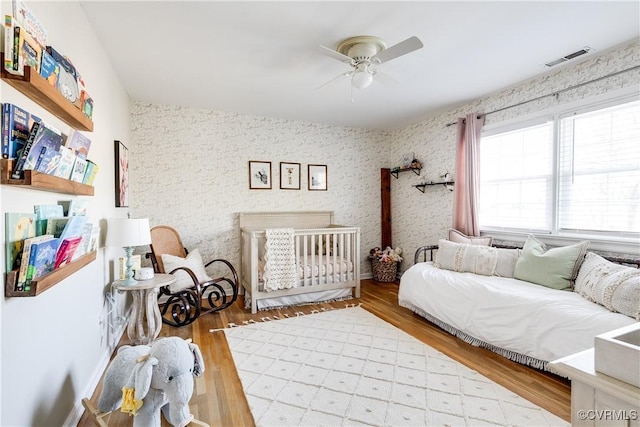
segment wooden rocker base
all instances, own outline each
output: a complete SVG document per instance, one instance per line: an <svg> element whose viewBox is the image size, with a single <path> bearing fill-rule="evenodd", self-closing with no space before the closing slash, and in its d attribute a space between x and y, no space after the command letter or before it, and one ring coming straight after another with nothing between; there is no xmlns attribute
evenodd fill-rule
<svg viewBox="0 0 640 427"><path fill-rule="evenodd" d="M108 417L112 412L100 412L92 403L88 398L83 398L82 403L85 408L88 412L90 414L91 418L98 427L109 427L104 417ZM202 421L196 419L192 419L188 426L210 427L210 425Z"/></svg>

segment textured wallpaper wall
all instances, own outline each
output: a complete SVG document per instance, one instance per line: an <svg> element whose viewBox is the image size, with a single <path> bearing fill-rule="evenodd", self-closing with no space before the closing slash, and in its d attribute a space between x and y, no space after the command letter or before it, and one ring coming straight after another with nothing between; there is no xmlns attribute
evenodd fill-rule
<svg viewBox="0 0 640 427"><path fill-rule="evenodd" d="M454 167L456 126L445 126L470 112L489 112L547 94L640 64L640 43L632 42L579 64L563 67L555 71L434 116L400 130L380 132L179 107L136 103L133 109L133 142L129 144L131 152L130 180L136 206L131 207L132 216L138 217L149 216L152 225L167 224L178 229L187 248L199 247L205 258L224 257L239 267L238 213L247 211L334 210L337 223L361 227L362 273L370 274L370 266L365 257L369 249L380 244L380 203L379 168L398 166L404 153L413 152L423 165L422 175L435 182L445 171L455 175ZM452 220L452 194L442 186L427 187L424 194L413 187L421 178L408 171L392 179L393 244L404 248L406 261L400 266L404 270L411 265L414 251L418 246L435 243L446 235ZM487 116L486 125L521 116L560 103L566 103L632 85L638 86L640 73L636 70L564 93L557 98L550 97ZM272 161L273 190L248 190L248 160ZM301 190L279 190L279 165L281 161L302 163ZM306 169L308 163L328 165L328 192L308 191Z"/></svg>
<svg viewBox="0 0 640 427"><path fill-rule="evenodd" d="M239 247L238 214L242 212L273 211L334 210L336 223L360 227L363 257L370 247L379 245L380 227L379 169L385 165L386 154L380 149L384 134L379 132L194 109L138 103L133 108L133 142L131 146L130 186L137 204L130 209L134 217L149 217L152 225L169 225L177 228L187 249L198 247L206 260L216 257L226 258L239 269ZM272 190L249 190L248 160L272 162ZM301 163L301 190L279 190L279 165L280 161ZM307 167L309 163L328 165L328 191L307 191ZM369 263L362 261L363 274L370 270Z"/></svg>
<svg viewBox="0 0 640 427"><path fill-rule="evenodd" d="M640 65L640 43L634 41L575 65L562 67L556 71L495 93L455 109L433 116L418 124L390 133L389 138L393 148L391 161L398 162L404 152L413 152L423 164L422 174L434 181L438 180L439 175L447 171L452 173L454 178L456 126L445 126L471 112L489 112L533 99L636 66ZM407 256L401 266L402 272L413 264L413 254L419 246L437 243L438 239L446 237L452 223L453 195L442 186L427 187L424 194L412 187L421 178L409 173L403 173L397 181L392 177L393 244L403 247ZM636 69L564 92L557 97L548 97L486 116L485 126L524 116L555 105L560 105L627 87L638 87L640 80L640 70Z"/></svg>

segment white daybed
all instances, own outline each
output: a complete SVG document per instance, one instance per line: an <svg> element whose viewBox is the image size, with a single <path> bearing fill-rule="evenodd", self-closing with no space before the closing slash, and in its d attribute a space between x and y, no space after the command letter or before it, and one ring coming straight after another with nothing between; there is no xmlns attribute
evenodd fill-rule
<svg viewBox="0 0 640 427"><path fill-rule="evenodd" d="M333 223L333 211L306 211L304 212L249 212L240 214L239 222L241 241L241 260L240 279L241 287L244 291L246 304L254 314L261 309L356 297L360 297L360 228L337 225ZM271 290L264 286L263 271L267 229L293 228L294 234L293 238L297 278L294 286L288 289Z"/></svg>

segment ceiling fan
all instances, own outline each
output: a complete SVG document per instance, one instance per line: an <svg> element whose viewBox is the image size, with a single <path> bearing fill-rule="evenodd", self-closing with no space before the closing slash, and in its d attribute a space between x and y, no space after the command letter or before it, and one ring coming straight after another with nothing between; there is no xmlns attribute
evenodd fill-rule
<svg viewBox="0 0 640 427"><path fill-rule="evenodd" d="M352 70L341 74L319 87L320 88L342 77L349 77L351 80L351 88L364 89L368 87L372 84L375 75L380 72L376 66L414 51L423 47L422 43L417 37L413 36L399 43L387 48L386 44L382 39L372 36L354 36L346 39L340 42L335 50L324 46L320 46L324 51L334 58L351 66Z"/></svg>

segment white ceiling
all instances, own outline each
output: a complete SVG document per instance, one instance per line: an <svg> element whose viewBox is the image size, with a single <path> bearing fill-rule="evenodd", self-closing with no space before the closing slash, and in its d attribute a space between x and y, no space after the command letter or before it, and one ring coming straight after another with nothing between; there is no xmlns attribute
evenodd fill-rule
<svg viewBox="0 0 640 427"><path fill-rule="evenodd" d="M343 2L317 1L276 2L216 1L104 1L82 0L81 4L131 98L136 101L185 106L310 122L377 129L392 129L418 122L434 112L455 106L549 71L545 63L589 46L592 52L576 60L582 60L614 46L640 37L640 2L636 1L465 1L429 1L417 2L365 1ZM378 69L396 80L386 84L379 78L366 90L355 90L352 103L349 78L339 79L320 89L316 88L351 68L323 52L319 44L335 49L341 40L356 35L371 35L383 38L389 47L415 35L423 41L424 48L380 65Z"/></svg>

